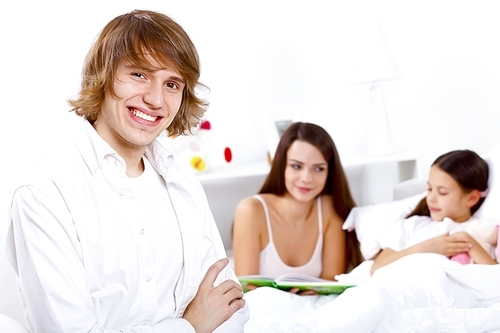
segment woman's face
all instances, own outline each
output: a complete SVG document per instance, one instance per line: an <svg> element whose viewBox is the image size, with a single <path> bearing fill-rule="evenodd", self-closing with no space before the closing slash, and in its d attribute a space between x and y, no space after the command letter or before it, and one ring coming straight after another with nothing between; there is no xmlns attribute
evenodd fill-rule
<svg viewBox="0 0 500 333"><path fill-rule="evenodd" d="M428 193L426 199L431 218L436 221L441 221L446 217L450 218L456 222L465 222L470 218L471 214L470 208L472 207L470 199L471 193L465 193L456 181L452 177L437 166L432 166L430 170L428 182Z"/></svg>
<svg viewBox="0 0 500 333"><path fill-rule="evenodd" d="M321 193L325 185L328 174L328 164L324 157L318 148L306 142L295 140L287 151L287 159L285 173L285 185L288 192L291 196L300 201L309 201L314 199Z"/></svg>

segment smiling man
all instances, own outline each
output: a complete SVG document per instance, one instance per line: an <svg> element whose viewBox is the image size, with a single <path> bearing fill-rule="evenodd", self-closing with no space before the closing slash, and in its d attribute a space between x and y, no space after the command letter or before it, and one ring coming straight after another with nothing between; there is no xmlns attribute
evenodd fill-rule
<svg viewBox="0 0 500 333"><path fill-rule="evenodd" d="M192 172L180 165L162 143L164 133L171 135L187 134L198 125L208 105L196 96L195 91L200 76L198 55L189 37L181 27L167 16L156 12L135 10L114 19L105 26L89 52L84 65L81 89L77 98L68 102L81 120L72 139L68 141L37 168L39 172L19 187L13 197L7 243L7 255L17 274L26 322L31 332L67 333L72 332L241 332L249 314L240 285L228 263L222 242L202 188Z"/></svg>

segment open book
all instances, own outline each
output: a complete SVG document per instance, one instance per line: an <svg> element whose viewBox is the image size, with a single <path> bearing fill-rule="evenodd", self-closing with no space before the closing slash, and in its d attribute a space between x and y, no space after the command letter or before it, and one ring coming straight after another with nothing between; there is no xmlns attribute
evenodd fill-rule
<svg viewBox="0 0 500 333"><path fill-rule="evenodd" d="M260 275L255 275L239 276L238 278L245 292L248 291L247 285L254 285L260 287L264 286L271 287L287 291L293 288L299 288L300 291L309 290L313 290L323 295L332 294L340 294L348 288L353 287L357 284L353 283L349 283L332 281L300 274L295 274L285 274L275 279Z"/></svg>

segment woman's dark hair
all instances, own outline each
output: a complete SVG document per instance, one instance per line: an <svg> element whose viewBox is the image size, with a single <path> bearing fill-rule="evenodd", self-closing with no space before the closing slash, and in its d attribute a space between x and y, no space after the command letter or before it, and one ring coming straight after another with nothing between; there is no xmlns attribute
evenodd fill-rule
<svg viewBox="0 0 500 333"><path fill-rule="evenodd" d="M442 155L435 160L431 166L436 166L448 174L457 182L464 193L469 193L474 190L478 190L482 192L487 190L488 186L489 172L489 167L486 161L480 157L477 153L469 150L455 150ZM425 196L407 217L418 215L423 216L430 216L430 213ZM477 203L471 209L471 214L474 214L486 199L482 196Z"/></svg>
<svg viewBox="0 0 500 333"><path fill-rule="evenodd" d="M335 145L330 135L321 127L312 123L294 122L286 129L281 138L278 145L272 162L271 169L259 193L271 193L282 197L286 193L285 178L285 171L287 164L287 153L292 143L297 140L309 143L319 149L328 164L328 174L324 189L320 195L332 195L335 212L344 220L346 219L351 210L355 205L339 155ZM346 232L346 260L347 268L354 268L363 260L355 232Z"/></svg>

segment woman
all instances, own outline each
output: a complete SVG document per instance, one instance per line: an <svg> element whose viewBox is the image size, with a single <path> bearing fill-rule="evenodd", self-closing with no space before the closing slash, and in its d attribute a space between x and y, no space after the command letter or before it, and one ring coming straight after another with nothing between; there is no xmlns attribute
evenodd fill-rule
<svg viewBox="0 0 500 333"><path fill-rule="evenodd" d="M275 278L286 273L298 273L330 280L334 280L336 275L343 273L359 264L362 259L355 233L342 230L342 225L350 210L355 206L339 156L332 138L322 127L311 123L295 122L283 134L277 148L270 172L257 196L248 197L241 201L236 208L233 231L233 249L236 274L240 276L259 274Z"/></svg>

